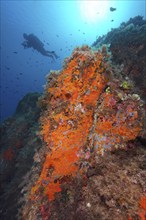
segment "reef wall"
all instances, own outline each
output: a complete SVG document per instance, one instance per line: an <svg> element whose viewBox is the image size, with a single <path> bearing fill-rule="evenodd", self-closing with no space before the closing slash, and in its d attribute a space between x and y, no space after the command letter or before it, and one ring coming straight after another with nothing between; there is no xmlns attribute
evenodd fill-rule
<svg viewBox="0 0 146 220"><path fill-rule="evenodd" d="M121 170L116 162L110 167L115 172L122 171L115 177L113 171L106 177L99 168L97 163L105 163L111 159L118 149L123 149L128 151L135 146L133 141L138 137L143 136L144 122L144 111L143 102L138 94L135 94L133 82L128 78L120 68L112 63L110 53L108 53L108 49L105 45L96 51L94 51L87 46L75 49L70 57L66 59L62 71L52 72L48 75L44 93L42 97L39 101L40 108L43 109L40 119L41 127L40 134L45 145L44 152L45 158L42 165L39 176L37 171L33 176L33 184L29 184L28 190L25 196L26 206L23 207L21 214L21 219L39 219L39 217L43 219L76 219L79 214L81 219L97 219L100 215L100 219L119 219L128 219L129 216L135 216L138 211L139 201L144 192L144 180L138 167L139 161L133 162L137 168L137 175L141 175L140 179L133 176L126 178L125 174L128 172L125 167ZM97 204L90 188L97 188L94 193L98 195L98 199ZM104 214L105 206L112 207L112 210ZM93 206L94 210L85 211L88 206ZM73 204L72 215L68 218L70 209ZM80 190L80 198L76 199L75 196ZM102 181L98 180L99 171ZM61 204L61 210L58 209L58 204ZM107 176L108 163L105 170ZM104 205L100 206L104 197ZM132 183L134 177L136 184ZM108 187L108 195L107 193L105 187ZM126 191L123 189L127 185ZM97 211L94 206L96 203ZM38 151L36 156L40 155ZM38 161L38 157L36 157L36 162ZM107 178L112 179L110 182ZM122 192L119 191L122 187ZM117 193L115 191L116 187Z"/></svg>
<svg viewBox="0 0 146 220"><path fill-rule="evenodd" d="M96 48L100 47L103 44L109 44L110 46L110 50L112 54L112 61L117 64L120 64L125 74L133 80L139 91L142 99L146 100L146 67L145 63L146 59L146 20L144 20L141 16L137 16L133 18L132 18L127 22L125 22L121 23L120 27L112 29L112 30L105 35L101 37L100 37L94 42L92 46Z"/></svg>

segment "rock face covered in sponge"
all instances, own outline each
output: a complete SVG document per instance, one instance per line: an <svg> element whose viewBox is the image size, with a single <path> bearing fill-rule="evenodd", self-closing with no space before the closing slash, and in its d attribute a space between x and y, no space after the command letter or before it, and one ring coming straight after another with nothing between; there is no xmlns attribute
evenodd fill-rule
<svg viewBox="0 0 146 220"><path fill-rule="evenodd" d="M41 135L44 141L47 145L46 155L42 170L37 182L31 191L31 196L33 200L42 192L51 201L55 199L55 193L61 192L61 184L68 176L76 176L78 172L82 175L86 173L90 158L99 154L103 155L106 150L117 148L125 147L129 140L133 140L142 133L143 122L143 104L138 95L134 93L133 83L125 76L117 66L113 66L111 62L111 56L107 51L106 45L97 51L93 51L87 45L74 50L70 58L66 59L64 65L63 70L59 72L53 72L48 76L44 94L40 101L40 105L43 111L40 119L41 127Z"/></svg>

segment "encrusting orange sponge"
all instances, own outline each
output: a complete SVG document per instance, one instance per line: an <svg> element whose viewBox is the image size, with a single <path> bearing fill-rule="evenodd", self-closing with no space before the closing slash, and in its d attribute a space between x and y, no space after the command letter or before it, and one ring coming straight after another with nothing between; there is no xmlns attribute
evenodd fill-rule
<svg viewBox="0 0 146 220"><path fill-rule="evenodd" d="M66 59L63 70L59 72L52 72L48 77L48 81L45 88L45 92L40 102L40 104L43 110L40 120L41 124L41 135L48 148L45 161L39 178L36 184L32 189L31 193L33 199L40 189L43 194L48 196L48 198L51 202L55 197L55 193L61 191L61 182L65 176L75 176L78 172L82 173L80 166L80 160L88 160L92 150L92 153L96 153L103 154L106 148L110 148L114 146L119 147L124 145L129 140L135 139L142 129L142 110L141 100L132 95L130 89L128 91L121 87L122 79L117 79L115 68L113 71L111 64L110 56L105 46L100 50L94 52L87 45L80 48L76 48L70 58Z"/></svg>

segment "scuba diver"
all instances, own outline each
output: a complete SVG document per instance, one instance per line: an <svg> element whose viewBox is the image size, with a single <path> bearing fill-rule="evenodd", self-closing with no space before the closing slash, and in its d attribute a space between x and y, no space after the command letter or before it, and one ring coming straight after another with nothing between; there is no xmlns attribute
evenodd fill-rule
<svg viewBox="0 0 146 220"><path fill-rule="evenodd" d="M25 32L23 35L23 36L25 40L22 44L24 47L24 49L28 48L32 48L36 50L42 54L42 55L47 56L53 59L53 61L58 58L60 57L56 55L55 51L49 51L45 50L44 45L34 34L29 34L28 36Z"/></svg>

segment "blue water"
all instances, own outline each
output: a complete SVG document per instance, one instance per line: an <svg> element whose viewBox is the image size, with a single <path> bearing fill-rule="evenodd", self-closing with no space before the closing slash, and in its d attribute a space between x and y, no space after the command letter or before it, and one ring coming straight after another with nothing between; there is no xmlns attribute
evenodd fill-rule
<svg viewBox="0 0 146 220"><path fill-rule="evenodd" d="M0 1L1 19L1 37L0 41L1 53L0 96L0 120L2 121L13 114L19 101L27 92L42 92L45 81L45 75L49 73L50 70L58 70L62 68L64 58L70 55L73 49L77 46L85 44L91 45L95 41L97 37L107 33L112 28L116 28L123 22L128 21L130 17L141 15L146 19L145 6L145 1L141 0L122 0L110 1L96 0L95 3L89 0L85 1L66 0L40 1L32 0L34 1L12 1L14 0L8 1ZM32 33L36 35L44 44L45 49L52 51L55 51L59 58L54 62L48 57L46 57L35 51L32 48L24 49L21 44L24 40L23 33L31 34ZM110 7L116 8L116 10L112 12L110 11Z"/></svg>

